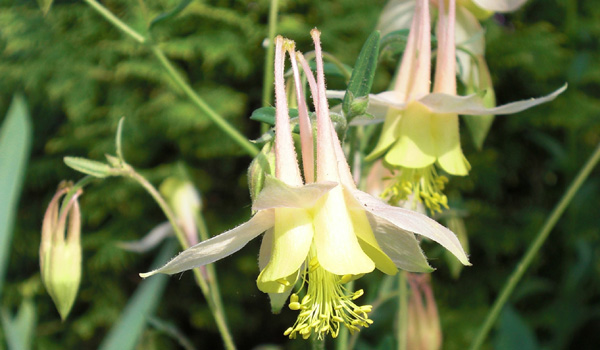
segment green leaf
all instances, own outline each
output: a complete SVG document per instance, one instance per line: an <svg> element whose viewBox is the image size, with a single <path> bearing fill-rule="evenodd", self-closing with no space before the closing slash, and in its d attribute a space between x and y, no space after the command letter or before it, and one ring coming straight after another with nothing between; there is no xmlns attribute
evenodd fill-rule
<svg viewBox="0 0 600 350"><path fill-rule="evenodd" d="M31 141L31 127L29 114L25 100L21 95L15 95L12 101L0 131L0 247L0 291L2 290L6 268L8 261L13 231L13 226L18 202L25 173Z"/></svg>
<svg viewBox="0 0 600 350"><path fill-rule="evenodd" d="M26 350L31 349L31 342L33 338L37 320L36 310L32 300L29 298L25 298L22 303L16 316L13 318L8 310L4 308L1 314L2 327L5 335L9 350Z"/></svg>
<svg viewBox="0 0 600 350"><path fill-rule="evenodd" d="M348 121L357 115L352 114L352 102L356 99L368 96L372 86L376 70L379 52L380 36L380 31L374 31L368 38L363 46L355 64L342 105L343 112Z"/></svg>
<svg viewBox="0 0 600 350"><path fill-rule="evenodd" d="M163 13L155 17L151 22L149 28L152 29L155 25L168 20L176 16L188 6L192 1L190 0L182 0L179 4L178 6L171 10Z"/></svg>
<svg viewBox="0 0 600 350"><path fill-rule="evenodd" d="M52 5L53 1L54 0L37 0L38 5L42 11L45 16L49 11Z"/></svg>
<svg viewBox="0 0 600 350"><path fill-rule="evenodd" d="M508 349L531 350L536 350L540 349L533 331L529 326L510 304L507 304L504 308L500 317L500 322L494 343L494 348L500 350Z"/></svg>
<svg viewBox="0 0 600 350"><path fill-rule="evenodd" d="M109 350L113 349L126 350L131 350L135 349L137 343L145 327L148 320L154 312L161 299L169 277L165 275L157 275L142 282L129 301L119 320L111 329L99 348L101 350ZM173 240L163 247L153 264L152 269L158 268L168 261L175 252L176 243Z"/></svg>
<svg viewBox="0 0 600 350"><path fill-rule="evenodd" d="M75 170L85 174L99 178L104 178L109 176L114 175L113 169L108 165L104 163L99 162L84 158L76 157L65 157L64 160L65 164Z"/></svg>
<svg viewBox="0 0 600 350"><path fill-rule="evenodd" d="M250 119L256 121L265 123L271 126L275 126L275 107L262 107L253 111L252 116L251 114ZM289 108L289 114L290 118L298 118L298 110L294 108ZM299 133L299 126L295 125L292 132Z"/></svg>

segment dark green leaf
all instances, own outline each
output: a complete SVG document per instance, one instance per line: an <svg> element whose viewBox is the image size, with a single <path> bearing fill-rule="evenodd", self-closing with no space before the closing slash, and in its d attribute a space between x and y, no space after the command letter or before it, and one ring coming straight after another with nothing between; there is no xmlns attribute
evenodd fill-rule
<svg viewBox="0 0 600 350"><path fill-rule="evenodd" d="M369 37L363 46L355 64L342 105L342 109L345 116L349 121L356 116L351 114L351 108L354 98L358 98L367 96L371 89L377 65L379 51L380 35L379 31L374 31Z"/></svg>
<svg viewBox="0 0 600 350"><path fill-rule="evenodd" d="M510 350L514 349L525 350L537 350L539 347L533 331L529 326L510 304L507 304L504 308L500 317L500 322L494 344L494 348L498 350Z"/></svg>
<svg viewBox="0 0 600 350"><path fill-rule="evenodd" d="M275 126L275 107L262 107L255 110L250 117L251 120L262 122L267 124L271 126ZM294 118L298 117L298 110L293 108L289 108L289 114L290 118ZM298 133L300 128L296 124L292 132Z"/></svg>

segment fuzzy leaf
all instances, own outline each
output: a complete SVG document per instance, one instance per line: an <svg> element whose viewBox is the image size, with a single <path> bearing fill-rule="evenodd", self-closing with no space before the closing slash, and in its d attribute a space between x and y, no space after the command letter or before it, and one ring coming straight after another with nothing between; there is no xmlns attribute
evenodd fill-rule
<svg viewBox="0 0 600 350"><path fill-rule="evenodd" d="M380 31L374 31L368 38L363 46L355 64L347 89L346 94L342 103L342 109L349 122L354 117L361 114L352 113L352 104L353 100L363 97L368 96L372 86L376 70L379 52L380 36Z"/></svg>
<svg viewBox="0 0 600 350"><path fill-rule="evenodd" d="M65 157L64 160L65 164L75 170L81 172L85 174L99 178L104 178L113 175L113 171L111 167L107 164L92 160L84 158L76 157Z"/></svg>

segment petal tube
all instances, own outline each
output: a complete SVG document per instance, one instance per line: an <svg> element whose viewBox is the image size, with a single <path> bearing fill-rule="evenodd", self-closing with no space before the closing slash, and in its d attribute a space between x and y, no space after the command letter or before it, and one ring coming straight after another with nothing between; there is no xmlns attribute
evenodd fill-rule
<svg viewBox="0 0 600 350"><path fill-rule="evenodd" d="M279 180L271 176L265 177L265 185L263 189L257 197L253 205L253 211L261 210L273 208L312 208L319 199L338 184L334 182L325 182L309 184L301 187L290 186Z"/></svg>
<svg viewBox="0 0 600 350"><path fill-rule="evenodd" d="M294 208L278 208L274 210L275 214L275 220L272 250L269 262L260 275L258 281L258 286L263 292L276 293L282 293L289 284L279 283L278 280L293 277L306 259L309 250L312 243L314 233L311 216L307 210ZM262 288L265 282L276 282L276 288L266 290Z"/></svg>
<svg viewBox="0 0 600 350"><path fill-rule="evenodd" d="M431 111L421 104L414 101L409 103L403 114L396 130L398 140L387 153L384 159L387 163L408 168L422 168L432 164L436 161L436 144L437 140L432 136L432 120Z"/></svg>
<svg viewBox="0 0 600 350"><path fill-rule="evenodd" d="M455 255L460 262L465 265L471 265L458 239L454 233L434 220L422 214L405 209L391 206L368 194L355 189L352 193L355 199L362 204L365 210L369 212L378 219L384 219L390 224L400 229L422 235L438 243Z"/></svg>
<svg viewBox="0 0 600 350"><path fill-rule="evenodd" d="M302 185L302 180L293 141L292 139L288 108L284 75L285 65L285 55L284 40L280 35L276 39L275 61L274 68L275 94L276 116L275 139L275 173L277 178L291 185Z"/></svg>
<svg viewBox="0 0 600 350"><path fill-rule="evenodd" d="M185 250L162 267L147 273L141 273L140 276L146 278L158 273L169 274L173 274L211 263L230 255L236 252L246 245L250 240L256 237L270 228L274 226L274 215L273 210L265 210L258 212L247 222L233 229L198 244Z"/></svg>
<svg viewBox="0 0 600 350"><path fill-rule="evenodd" d="M365 253L360 246L344 199L343 191L341 186L337 186L326 195L319 199L313 211L315 234L314 242L316 246L317 256L318 261L324 269L334 274L341 275L351 274L352 275L371 272L375 267L374 263Z"/></svg>

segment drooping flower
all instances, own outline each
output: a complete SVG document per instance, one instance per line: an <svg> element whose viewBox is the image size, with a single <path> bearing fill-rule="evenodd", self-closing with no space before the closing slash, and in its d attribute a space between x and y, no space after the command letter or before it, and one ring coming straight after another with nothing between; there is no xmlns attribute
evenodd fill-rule
<svg viewBox="0 0 600 350"><path fill-rule="evenodd" d="M438 39L438 46L433 93L430 92L431 54L430 42L431 38L429 7L429 0L417 0L406 47L397 74L393 90L370 96L369 100L371 105L383 105L388 107L382 132L377 145L366 160L373 160L383 155L384 161L390 166L401 170L397 183L399 189L405 191L407 196L412 193L434 212L446 206L447 200L442 191L447 180L444 176L439 176L434 164L450 175L465 176L471 167L463 154L460 143L458 115L484 116L491 114L512 114L551 100L565 90L566 86L545 97L510 103L501 107L486 108L486 103L477 95L457 96L456 82L455 11L455 0L439 0Z"/></svg>
<svg viewBox="0 0 600 350"><path fill-rule="evenodd" d="M40 261L40 268L42 281L48 293L51 297L63 320L67 317L74 303L78 290L81 278L81 263L82 255L80 241L80 211L77 198L81 193L76 193L61 209L60 200L68 192L68 188L62 185L52 199L45 213L42 228L41 242L39 251Z"/></svg>
<svg viewBox="0 0 600 350"><path fill-rule="evenodd" d="M293 42L278 37L276 41L275 72L276 121L275 132L275 177L267 176L263 188L253 203L254 216L247 222L231 230L191 247L157 270L140 275L145 278L156 273L172 274L210 263L236 252L254 238L266 231L260 250L259 263L261 271L257 281L258 288L263 292L287 296L298 280L302 281L299 290L291 295L289 309L300 311L297 322L283 333L292 338L299 335L306 339L313 334L322 339L325 335L337 336L341 326L345 326L352 332L373 322L367 317L371 306L357 306L354 301L363 294L362 290L351 293L344 288L345 283L377 268L386 274L395 274L398 268L416 272L431 272L430 268L414 234L420 234L437 242L450 251L466 266L469 262L455 235L446 228L424 215L388 205L366 193L357 190L330 118L326 96L319 32L314 29L311 34L315 43L317 66L317 80L312 74L301 54L296 53L311 86L317 119L316 146L316 169L312 150L313 136L303 95ZM301 173L291 134L284 79L284 59L286 50L290 53L298 97L303 166ZM305 288L304 297L299 296Z"/></svg>

